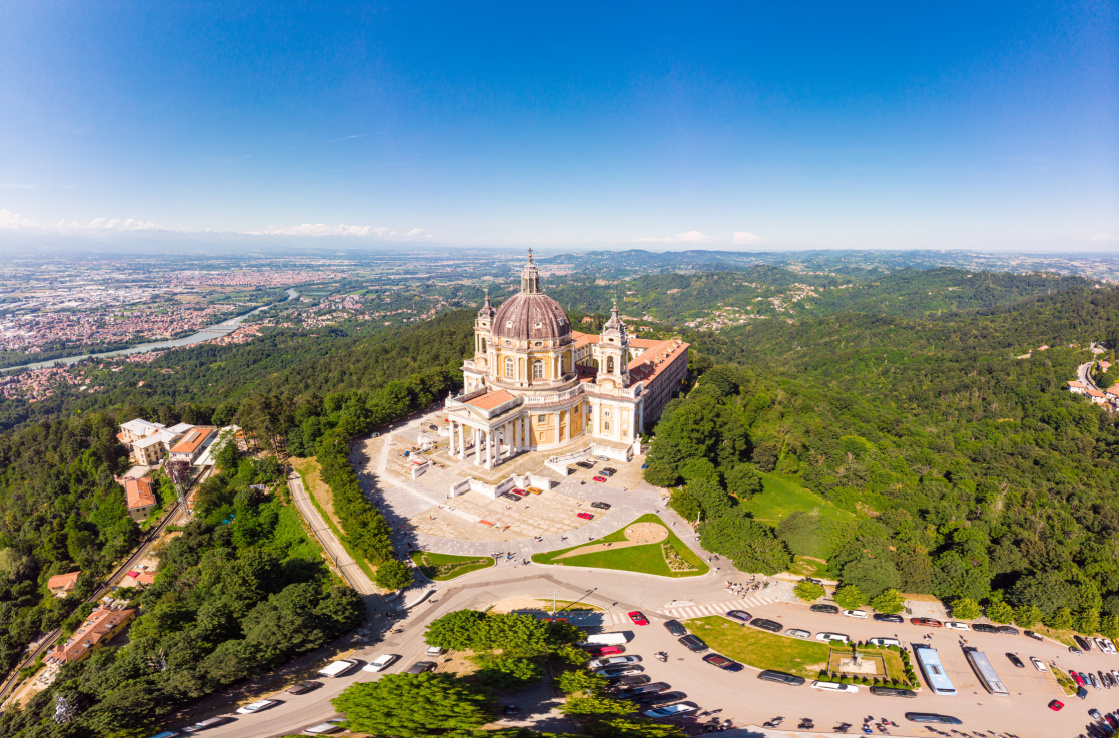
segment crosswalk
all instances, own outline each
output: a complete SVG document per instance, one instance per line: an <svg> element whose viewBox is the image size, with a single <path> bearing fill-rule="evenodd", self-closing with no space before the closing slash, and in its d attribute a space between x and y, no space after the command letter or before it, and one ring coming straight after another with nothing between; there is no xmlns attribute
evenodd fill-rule
<svg viewBox="0 0 1119 738"><path fill-rule="evenodd" d="M750 608L756 608L775 602L776 600L758 595L752 595L738 599L724 602L701 605L686 606L670 608L663 610L665 614L677 619L686 618L692 618L724 614L730 610L745 610L749 612Z"/></svg>

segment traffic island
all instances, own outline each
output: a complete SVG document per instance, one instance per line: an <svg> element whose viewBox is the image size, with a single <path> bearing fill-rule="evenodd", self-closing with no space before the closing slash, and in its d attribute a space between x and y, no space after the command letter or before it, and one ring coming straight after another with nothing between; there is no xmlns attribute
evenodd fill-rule
<svg viewBox="0 0 1119 738"><path fill-rule="evenodd" d="M646 514L624 528L599 539L568 548L532 556L532 561L538 564L619 570L636 572L671 578L698 576L708 573L709 567L674 534L656 514Z"/></svg>
<svg viewBox="0 0 1119 738"><path fill-rule="evenodd" d="M425 577L433 581L447 581L471 572L495 566L495 560L490 557L475 557L459 556L421 551L417 551L412 553L412 560L421 571Z"/></svg>

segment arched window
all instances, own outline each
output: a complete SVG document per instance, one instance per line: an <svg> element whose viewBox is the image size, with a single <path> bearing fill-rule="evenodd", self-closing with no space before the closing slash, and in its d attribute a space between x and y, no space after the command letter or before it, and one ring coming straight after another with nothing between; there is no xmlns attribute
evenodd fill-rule
<svg viewBox="0 0 1119 738"><path fill-rule="evenodd" d="M485 337L481 338L481 349L480 353L484 354L487 353L487 342Z"/></svg>
<svg viewBox="0 0 1119 738"><path fill-rule="evenodd" d="M542 360L536 359L533 363L533 379L544 379L544 364Z"/></svg>
<svg viewBox="0 0 1119 738"><path fill-rule="evenodd" d="M607 357L606 371L609 375L614 373L614 357L612 356Z"/></svg>
<svg viewBox="0 0 1119 738"><path fill-rule="evenodd" d="M515 378L515 363L513 357L507 357L505 361L505 376L508 378Z"/></svg>

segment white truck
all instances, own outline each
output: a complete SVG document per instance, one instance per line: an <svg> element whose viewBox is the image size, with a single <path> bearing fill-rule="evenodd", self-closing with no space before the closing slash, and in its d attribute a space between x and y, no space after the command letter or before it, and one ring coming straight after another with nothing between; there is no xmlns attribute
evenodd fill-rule
<svg viewBox="0 0 1119 738"><path fill-rule="evenodd" d="M588 636L580 645L582 646L619 645L626 643L628 640L627 634L620 632L611 632L592 635Z"/></svg>
<svg viewBox="0 0 1119 738"><path fill-rule="evenodd" d="M318 671L318 675L330 678L342 676L357 667L357 661L350 659L340 659L332 662Z"/></svg>

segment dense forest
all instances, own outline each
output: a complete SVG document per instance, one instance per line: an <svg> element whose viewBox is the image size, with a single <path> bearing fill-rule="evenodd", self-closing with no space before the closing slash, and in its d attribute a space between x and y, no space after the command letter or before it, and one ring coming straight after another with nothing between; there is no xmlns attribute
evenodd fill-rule
<svg viewBox="0 0 1119 738"><path fill-rule="evenodd" d="M657 429L647 478L664 484L686 483L674 503L706 511L705 537L714 539L715 551L729 547L720 536L726 517L749 518L736 510L743 497L733 481L741 476L745 450L728 456L726 436L735 448L747 447L754 470L793 476L843 509L859 514L851 524L839 524L811 512L789 517L770 533L792 554L826 558L831 575L871 596L890 589L934 595L968 609L985 602L991 617L1029 627L1040 620L1055 628L1119 634L1119 565L1112 553L1119 539L1119 429L1115 417L1066 390L1092 339L1114 341L1119 318L1119 290L1075 288L1012 305L935 320L844 314L791 324L752 325L698 337L696 348L735 366L714 366L686 398L677 398L666 411ZM754 568L771 571L773 540L758 533L752 555ZM1028 358L1015 358L1022 346L1035 346Z"/></svg>

